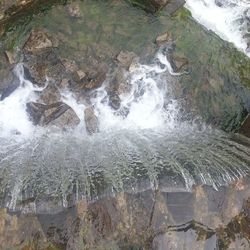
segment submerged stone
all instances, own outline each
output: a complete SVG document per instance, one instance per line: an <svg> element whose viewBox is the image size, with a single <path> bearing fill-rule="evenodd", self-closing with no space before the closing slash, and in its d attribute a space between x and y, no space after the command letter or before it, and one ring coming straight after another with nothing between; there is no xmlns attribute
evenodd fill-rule
<svg viewBox="0 0 250 250"><path fill-rule="evenodd" d="M33 29L30 35L30 36L24 46L24 50L30 53L31 53L35 54L47 49L51 49L53 46L53 44L47 33L47 31L43 29Z"/></svg>
<svg viewBox="0 0 250 250"><path fill-rule="evenodd" d="M134 52L124 51L122 51L118 54L117 59L120 65L128 69L130 66L132 62L137 56Z"/></svg>
<svg viewBox="0 0 250 250"><path fill-rule="evenodd" d="M66 6L67 11L69 15L70 16L76 18L78 18L82 16L80 7L78 3L74 2L72 3L71 3Z"/></svg>
<svg viewBox="0 0 250 250"><path fill-rule="evenodd" d="M16 61L16 56L14 52L10 51L5 51L5 54L7 59L9 63L10 64L14 64Z"/></svg>
<svg viewBox="0 0 250 250"><path fill-rule="evenodd" d="M162 44L163 43L167 42L172 41L172 38L170 33L168 32L164 32L166 33L161 34L156 37L156 42L158 46Z"/></svg>
<svg viewBox="0 0 250 250"><path fill-rule="evenodd" d="M97 116L96 116L92 107L89 107L84 110L84 117L86 129L88 134L92 135L93 134L99 132L99 122Z"/></svg>

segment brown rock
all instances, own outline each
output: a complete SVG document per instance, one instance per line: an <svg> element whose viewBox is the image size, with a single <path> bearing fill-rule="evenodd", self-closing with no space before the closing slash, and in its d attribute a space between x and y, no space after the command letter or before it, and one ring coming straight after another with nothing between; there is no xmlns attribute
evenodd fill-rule
<svg viewBox="0 0 250 250"><path fill-rule="evenodd" d="M163 43L167 42L172 41L172 38L170 33L168 32L164 32L166 33L161 34L156 37L156 43L157 45L161 45Z"/></svg>
<svg viewBox="0 0 250 250"><path fill-rule="evenodd" d="M62 79L62 80L59 86L60 88L64 89L69 87L70 83L69 79L64 79L66 78Z"/></svg>
<svg viewBox="0 0 250 250"><path fill-rule="evenodd" d="M42 51L47 49L51 49L53 46L53 44L46 31L46 30L37 28L39 29L34 29L32 30L30 35L24 46L24 49L25 51L33 54L38 53Z"/></svg>
<svg viewBox="0 0 250 250"><path fill-rule="evenodd" d="M76 18L77 18L81 17L82 13L81 15L81 10L79 4L77 3L71 3L66 7L67 9L67 13L68 11L69 16Z"/></svg>
<svg viewBox="0 0 250 250"><path fill-rule="evenodd" d="M78 82L79 82L85 78L86 74L85 72L81 70L77 70L74 74L74 80Z"/></svg>
<svg viewBox="0 0 250 250"><path fill-rule="evenodd" d="M88 79L89 81L84 84L83 87L84 88L88 90L95 89L101 87L106 78L106 77L108 70L108 66L105 64L100 64L95 72L93 69L92 71L88 72Z"/></svg>
<svg viewBox="0 0 250 250"><path fill-rule="evenodd" d="M59 102L48 105L46 105L39 103L28 103L27 106L27 111L30 117L30 118L35 125L45 126L48 125L53 125L62 128L72 128L76 126L80 123L80 120L76 114L69 106L64 103L60 102Z"/></svg>
<svg viewBox="0 0 250 250"><path fill-rule="evenodd" d="M60 60L62 61L61 62L65 68L67 72L72 73L76 71L78 71L78 67L75 61L64 58Z"/></svg>
<svg viewBox="0 0 250 250"><path fill-rule="evenodd" d="M53 125L54 125L60 128L66 129L69 128L73 128L77 126L80 122L80 120L79 118L72 108L71 109L68 105L64 104L60 109L58 109L51 114L50 114L49 118L50 118L54 119L48 124Z"/></svg>
<svg viewBox="0 0 250 250"><path fill-rule="evenodd" d="M173 57L173 62L175 66L174 70L175 72L179 72L182 71L187 70L188 66L188 59L184 57L174 56Z"/></svg>
<svg viewBox="0 0 250 250"><path fill-rule="evenodd" d="M84 116L85 114L84 118L87 132L91 135L91 134L99 132L99 127L98 129L99 124L98 119L96 116L92 107L89 107L84 110Z"/></svg>
<svg viewBox="0 0 250 250"><path fill-rule="evenodd" d="M16 61L15 62L16 56L13 52L9 51L5 51L5 55L9 63L10 64L14 64Z"/></svg>
<svg viewBox="0 0 250 250"><path fill-rule="evenodd" d="M112 198L108 198L95 202L97 203L90 204L89 209L89 213L93 227L96 236L107 236L114 231L115 228L117 223L116 218L118 213L117 208L116 200Z"/></svg>
<svg viewBox="0 0 250 250"><path fill-rule="evenodd" d="M57 87L53 85L49 85L44 89L40 95L40 97L38 101L39 102L43 103L47 105L55 103L60 102L61 96L61 95Z"/></svg>
<svg viewBox="0 0 250 250"><path fill-rule="evenodd" d="M118 54L117 59L121 66L128 68L129 68L129 67L131 64L134 58L135 59L137 56L134 52L122 51Z"/></svg>

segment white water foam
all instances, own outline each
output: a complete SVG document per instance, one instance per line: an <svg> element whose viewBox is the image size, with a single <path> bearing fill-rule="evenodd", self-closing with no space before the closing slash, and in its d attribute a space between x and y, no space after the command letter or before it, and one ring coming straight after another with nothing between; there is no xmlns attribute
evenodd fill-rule
<svg viewBox="0 0 250 250"><path fill-rule="evenodd" d="M170 64L167 60L165 61L159 60L164 57L161 53L157 53L156 62L151 65L144 65L138 64L129 72L126 80L131 87L130 92L122 95L120 95L121 101L121 108L116 112L109 107L108 100L104 101L106 96L108 95L104 86L98 90L97 97L91 100L98 114L100 122L100 131L115 128L138 129L158 128L163 126L171 128L175 127L178 110L178 103L173 99L166 104L168 89L169 88L167 80L169 75L172 71ZM119 114L119 110L129 110L129 113L125 116Z"/></svg>
<svg viewBox="0 0 250 250"><path fill-rule="evenodd" d="M89 105L93 107L96 115L99 121L99 131L106 131L112 129L147 129L158 128L162 126L172 128L176 127L176 119L178 112L178 103L171 97L167 95L170 93L168 81L170 81L171 75L176 75L171 67L169 63L163 50L157 54L152 65L143 65L138 63L129 71L125 72L126 84L132 88L129 91L120 95L121 103L119 110L112 109L109 104L109 96L107 90L109 82L108 78L103 86L96 90ZM37 91L41 91L44 89L35 87L32 83L24 78L24 71L22 65L18 64L15 69L15 73L19 80L20 84L17 89L2 101L0 101L0 137L7 137L14 134L21 135L27 137L31 136L37 128L32 124L26 111L26 104L29 102L35 102L38 98ZM87 108L86 104L77 102L76 98L72 92L68 90L61 90L61 100L73 109L81 121L76 131L85 131L84 113L84 109Z"/></svg>
<svg viewBox="0 0 250 250"><path fill-rule="evenodd" d="M20 134L25 137L31 136L34 130L34 127L32 123L29 119L26 110L26 103L31 101L35 101L37 98L36 91L41 91L42 88L35 87L32 83L24 78L24 70L22 64L18 64L15 68L14 72L17 77L19 81L19 86L11 95L7 97L2 101L0 101L0 137L8 137L14 134Z"/></svg>
<svg viewBox="0 0 250 250"><path fill-rule="evenodd" d="M250 49L248 43L250 43L250 38L245 36L250 34L250 0L187 0L185 6L189 10L191 11L192 15L197 21L203 25L208 29L213 31L223 39L232 43L240 50L250 57Z"/></svg>

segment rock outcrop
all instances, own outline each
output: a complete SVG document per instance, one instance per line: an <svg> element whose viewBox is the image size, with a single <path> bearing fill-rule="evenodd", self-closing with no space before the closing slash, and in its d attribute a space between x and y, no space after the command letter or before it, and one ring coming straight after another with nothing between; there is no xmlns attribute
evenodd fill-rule
<svg viewBox="0 0 250 250"><path fill-rule="evenodd" d="M90 202L85 198L79 200L75 206L58 210L47 201L30 200L23 204L22 213L9 213L7 209L0 209L0 249L56 249L60 250L67 249L101 249L105 250L112 249L139 249L168 250L193 249L198 250L216 249L237 249L241 250L249 249L250 232L249 227L250 219L249 178L238 181L228 187L222 187L216 190L208 186L194 186L192 191L168 190L149 190L133 192L121 192L115 195L109 195ZM38 213L31 212L28 208L35 207Z"/></svg>

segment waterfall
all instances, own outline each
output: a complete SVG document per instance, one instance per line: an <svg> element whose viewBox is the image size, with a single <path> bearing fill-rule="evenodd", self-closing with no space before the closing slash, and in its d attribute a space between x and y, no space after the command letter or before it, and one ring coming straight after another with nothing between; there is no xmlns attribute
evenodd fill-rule
<svg viewBox="0 0 250 250"><path fill-rule="evenodd" d="M37 101L37 94L47 87L38 88L25 78L22 65L18 64L15 70L18 80L18 84L15 90L0 102L0 125L1 129L0 158L0 174L5 177L0 182L3 199L2 204L12 210L22 209L23 200L35 199L37 203L53 198L54 202L66 207L84 197L94 199L106 194L114 194L120 191L135 192L151 188L190 190L194 184L206 184L218 188L244 176L249 172L250 158L249 141L243 138L229 135L200 123L182 121L180 110L181 106L172 93L172 89L176 79L185 72L177 73L173 71L171 64L166 58L166 48L162 47L149 64L133 63L124 74L125 83L129 86L129 91L125 92L120 95L121 102L119 108L115 110L110 107L108 98L108 88L112 74L107 79L103 86L95 90L90 101L99 122L99 132L90 136L86 134L85 129L84 110L87 104L79 103L74 94L67 89L61 90L61 100L69 105L75 112L81 121L75 130L65 131L36 126L32 124L26 111L26 102Z"/></svg>

